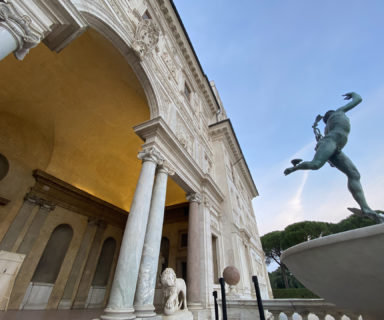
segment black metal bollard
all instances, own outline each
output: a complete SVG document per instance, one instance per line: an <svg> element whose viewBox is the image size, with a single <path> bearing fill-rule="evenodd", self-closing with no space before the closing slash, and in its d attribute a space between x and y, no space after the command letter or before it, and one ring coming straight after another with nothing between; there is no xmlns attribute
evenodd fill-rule
<svg viewBox="0 0 384 320"><path fill-rule="evenodd" d="M225 285L224 278L219 278L219 281L221 288L222 304L223 320L227 320L227 309L226 302Z"/></svg>
<svg viewBox="0 0 384 320"><path fill-rule="evenodd" d="M256 293L257 300L259 312L260 318L260 320L265 320L264 308L263 308L261 296L259 286L258 280L257 276L252 276L252 280L254 284Z"/></svg>
<svg viewBox="0 0 384 320"><path fill-rule="evenodd" d="M215 316L215 320L219 320L218 308L217 299L217 291L213 291L214 302Z"/></svg>

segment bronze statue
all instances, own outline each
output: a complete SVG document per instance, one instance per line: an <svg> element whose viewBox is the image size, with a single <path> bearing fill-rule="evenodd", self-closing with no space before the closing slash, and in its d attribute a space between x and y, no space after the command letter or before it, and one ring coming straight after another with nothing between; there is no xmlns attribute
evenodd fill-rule
<svg viewBox="0 0 384 320"><path fill-rule="evenodd" d="M360 181L360 175L357 169L353 163L342 151L343 147L346 145L350 128L350 122L345 113L358 105L363 100L357 93L352 92L343 95L346 100L351 100L349 103L335 110L330 110L326 112L324 116L318 115L313 126L317 142L316 148L316 152L312 161L304 161L297 159L292 160L293 167L285 169L284 174L287 175L297 170L316 170L320 168L327 162L341 171L348 177L348 188L352 195L359 205L361 210L355 209L350 210L355 213L357 212L371 218L378 222L384 222L384 216L380 213L381 211L376 212L369 207L366 201ZM324 133L323 137L317 127L318 122L322 119L326 125Z"/></svg>

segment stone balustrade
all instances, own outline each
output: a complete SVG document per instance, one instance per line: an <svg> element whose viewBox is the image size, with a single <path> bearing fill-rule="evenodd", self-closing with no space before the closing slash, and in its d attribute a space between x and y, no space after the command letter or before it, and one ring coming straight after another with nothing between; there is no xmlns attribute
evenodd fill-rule
<svg viewBox="0 0 384 320"><path fill-rule="evenodd" d="M263 304L266 315L266 320L363 320L362 316L348 312L339 309L333 304L325 302L323 299L273 299L269 300L263 300ZM237 320L252 320L259 319L258 309L256 300L235 300L231 299L227 301L227 306L228 320L236 319ZM219 299L219 309L221 309L221 302Z"/></svg>
<svg viewBox="0 0 384 320"><path fill-rule="evenodd" d="M325 320L331 320L332 318L335 320L347 320L348 318L351 320L363 320L360 316L356 314L345 312L339 309L333 304L325 302L323 299L276 299L272 300L264 300L263 303L264 309L271 313L274 319L275 320L282 318L283 314L289 320L297 319L310 320L314 319Z"/></svg>

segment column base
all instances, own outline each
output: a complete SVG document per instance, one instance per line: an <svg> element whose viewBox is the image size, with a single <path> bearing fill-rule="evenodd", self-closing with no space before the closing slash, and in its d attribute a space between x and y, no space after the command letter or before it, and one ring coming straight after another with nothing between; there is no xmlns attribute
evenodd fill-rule
<svg viewBox="0 0 384 320"><path fill-rule="evenodd" d="M193 308L188 306L190 312L191 311L192 312L194 320L199 320L214 319L214 314L213 309L209 308L203 308L200 303L200 307L198 308Z"/></svg>
<svg viewBox="0 0 384 320"><path fill-rule="evenodd" d="M135 319L136 317L134 313L134 309L133 308L123 309L113 309L107 308L104 310L104 314L100 316L100 319L103 320L128 320Z"/></svg>
<svg viewBox="0 0 384 320"><path fill-rule="evenodd" d="M203 305L200 303L188 302L187 305L189 310L199 310L203 309Z"/></svg>
<svg viewBox="0 0 384 320"><path fill-rule="evenodd" d="M149 305L134 305L135 312L136 318L140 319L143 318L149 318L151 319L156 316L155 309L155 307L151 304L147 304Z"/></svg>

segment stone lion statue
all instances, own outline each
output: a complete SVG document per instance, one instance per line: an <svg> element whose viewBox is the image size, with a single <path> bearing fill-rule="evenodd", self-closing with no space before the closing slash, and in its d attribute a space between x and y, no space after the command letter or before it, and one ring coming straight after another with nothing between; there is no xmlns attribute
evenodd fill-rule
<svg viewBox="0 0 384 320"><path fill-rule="evenodd" d="M186 287L185 281L180 278L176 278L176 274L172 268L166 268L161 275L161 283L163 290L164 312L165 315L171 315L180 309L187 310ZM178 300L180 296L180 301Z"/></svg>

